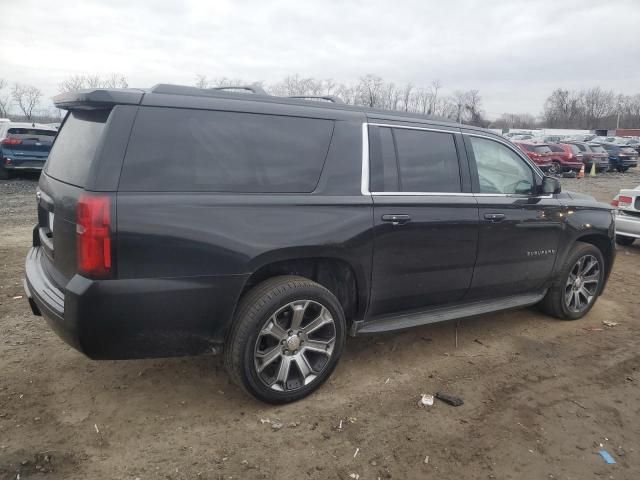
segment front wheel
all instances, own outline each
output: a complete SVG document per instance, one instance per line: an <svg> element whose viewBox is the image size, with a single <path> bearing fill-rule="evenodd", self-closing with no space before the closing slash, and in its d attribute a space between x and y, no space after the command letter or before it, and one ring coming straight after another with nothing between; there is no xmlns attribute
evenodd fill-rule
<svg viewBox="0 0 640 480"><path fill-rule="evenodd" d="M589 312L601 291L605 276L605 265L603 256L599 249L591 244L577 242L569 254L561 270L558 282L551 287L542 301L541 306L546 313L564 320L575 320L581 318Z"/></svg>
<svg viewBox="0 0 640 480"><path fill-rule="evenodd" d="M317 389L332 373L344 348L346 333L346 324L342 307L336 298L329 290L306 278L291 276L281 276L269 279L253 288L242 298L225 346L225 365L232 379L250 394L263 401L276 404L291 402L302 398Z"/></svg>
<svg viewBox="0 0 640 480"><path fill-rule="evenodd" d="M615 239L617 244L624 246L629 246L636 240L634 239L636 238L622 235L616 235Z"/></svg>

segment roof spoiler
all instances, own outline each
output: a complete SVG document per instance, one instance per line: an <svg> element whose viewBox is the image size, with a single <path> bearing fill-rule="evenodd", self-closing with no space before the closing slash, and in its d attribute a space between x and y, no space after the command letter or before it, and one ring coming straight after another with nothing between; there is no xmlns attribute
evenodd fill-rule
<svg viewBox="0 0 640 480"><path fill-rule="evenodd" d="M66 109L100 109L109 108L114 105L121 104L136 105L140 104L145 91L140 89L83 89L62 93L53 97L53 102L57 108Z"/></svg>

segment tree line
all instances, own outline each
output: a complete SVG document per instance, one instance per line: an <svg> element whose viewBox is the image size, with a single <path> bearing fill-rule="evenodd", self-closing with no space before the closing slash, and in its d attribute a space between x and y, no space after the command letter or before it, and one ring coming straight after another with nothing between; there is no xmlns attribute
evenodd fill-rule
<svg viewBox="0 0 640 480"><path fill-rule="evenodd" d="M331 79L320 80L295 74L286 77L282 80L273 84L257 83L268 93L279 96L337 96L348 104L388 110L411 112L445 118L464 123L487 127L489 123L484 117L481 97L478 90L457 90L449 94L443 94L443 84L437 79L424 86L420 86L410 83L400 85L385 81L381 77L371 74L361 77L357 83L339 83ZM209 78L205 75L197 75L195 85L200 88L223 87L250 83L242 80L224 77Z"/></svg>
<svg viewBox="0 0 640 480"><path fill-rule="evenodd" d="M482 127L505 128L568 128L587 129L623 127L640 128L640 93L632 95L619 94L597 87L581 90L555 89L544 102L542 113L537 117L529 113L504 113L497 119L491 122L486 119L479 90L457 90L447 93L440 80L434 80L427 85L405 84L395 84L373 74L369 74L352 83L342 83L329 79L317 79L294 74L274 83L256 82L269 94L281 96L337 96L347 104L382 109L424 114ZM33 121L56 121L61 117L60 111L50 107L42 107L43 92L35 86L19 83L11 85L0 77L0 117L8 117L15 111L14 119ZM114 73L103 76L93 74L69 76L58 85L58 92L64 92L87 88L128 88L128 80L124 75ZM194 86L201 88L224 87L251 83L238 78L210 77L200 74L195 77Z"/></svg>

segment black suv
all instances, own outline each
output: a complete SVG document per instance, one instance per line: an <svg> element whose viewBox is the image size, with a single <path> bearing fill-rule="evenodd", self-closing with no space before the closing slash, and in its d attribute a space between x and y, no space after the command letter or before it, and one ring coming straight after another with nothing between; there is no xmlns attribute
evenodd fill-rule
<svg viewBox="0 0 640 480"><path fill-rule="evenodd" d="M43 314L56 332L72 346L94 359L120 359L223 351L230 376L249 393L267 402L280 403L299 399L319 387L332 372L344 348L346 336L386 332L441 321L536 304L560 319L578 319L587 313L603 289L614 260L614 223L610 207L586 196L560 192L559 181L545 176L515 145L488 131L417 115L348 106L331 97L323 101L234 92L160 84L149 90L88 90L59 95L54 103L68 112L41 177L37 194L38 220L26 262L25 289L35 315Z"/></svg>

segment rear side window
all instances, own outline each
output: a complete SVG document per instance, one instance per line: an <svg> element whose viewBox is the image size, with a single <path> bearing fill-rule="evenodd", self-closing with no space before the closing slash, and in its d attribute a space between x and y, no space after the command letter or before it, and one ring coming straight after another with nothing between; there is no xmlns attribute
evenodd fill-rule
<svg viewBox="0 0 640 480"><path fill-rule="evenodd" d="M393 133L396 149L399 174L400 191L407 192L461 192L458 158L453 134L428 131L394 128Z"/></svg>
<svg viewBox="0 0 640 480"><path fill-rule="evenodd" d="M77 111L70 111L53 145L45 167L46 174L61 181L78 186L83 187L86 181L88 172L97 148L105 129L105 125L109 115L110 110L79 110Z"/></svg>
<svg viewBox="0 0 640 480"><path fill-rule="evenodd" d="M577 148L578 150L583 152L587 151L587 147L581 144L571 144L572 146Z"/></svg>
<svg viewBox="0 0 640 480"><path fill-rule="evenodd" d="M382 127L370 127L370 138L371 142L370 159L370 169L371 173L370 184L370 190L373 192L395 192L399 191L398 180L398 168L396 160L395 149L392 131L390 128Z"/></svg>
<svg viewBox="0 0 640 480"><path fill-rule="evenodd" d="M313 191L317 185L327 154L333 130L333 121L329 120L247 113L161 108L140 108L128 147L120 183L120 191L195 191L261 193L300 193Z"/></svg>
<svg viewBox="0 0 640 480"><path fill-rule="evenodd" d="M578 146L571 144L570 143L569 147L573 154L579 154L581 151L579 147L578 149Z"/></svg>
<svg viewBox="0 0 640 480"><path fill-rule="evenodd" d="M540 154L549 153L552 151L551 150L548 145L547 147L546 145L544 146L533 146L530 148L528 148L529 150Z"/></svg>
<svg viewBox="0 0 640 480"><path fill-rule="evenodd" d="M560 147L556 145L549 145L549 149L554 152L564 152L564 150Z"/></svg>

